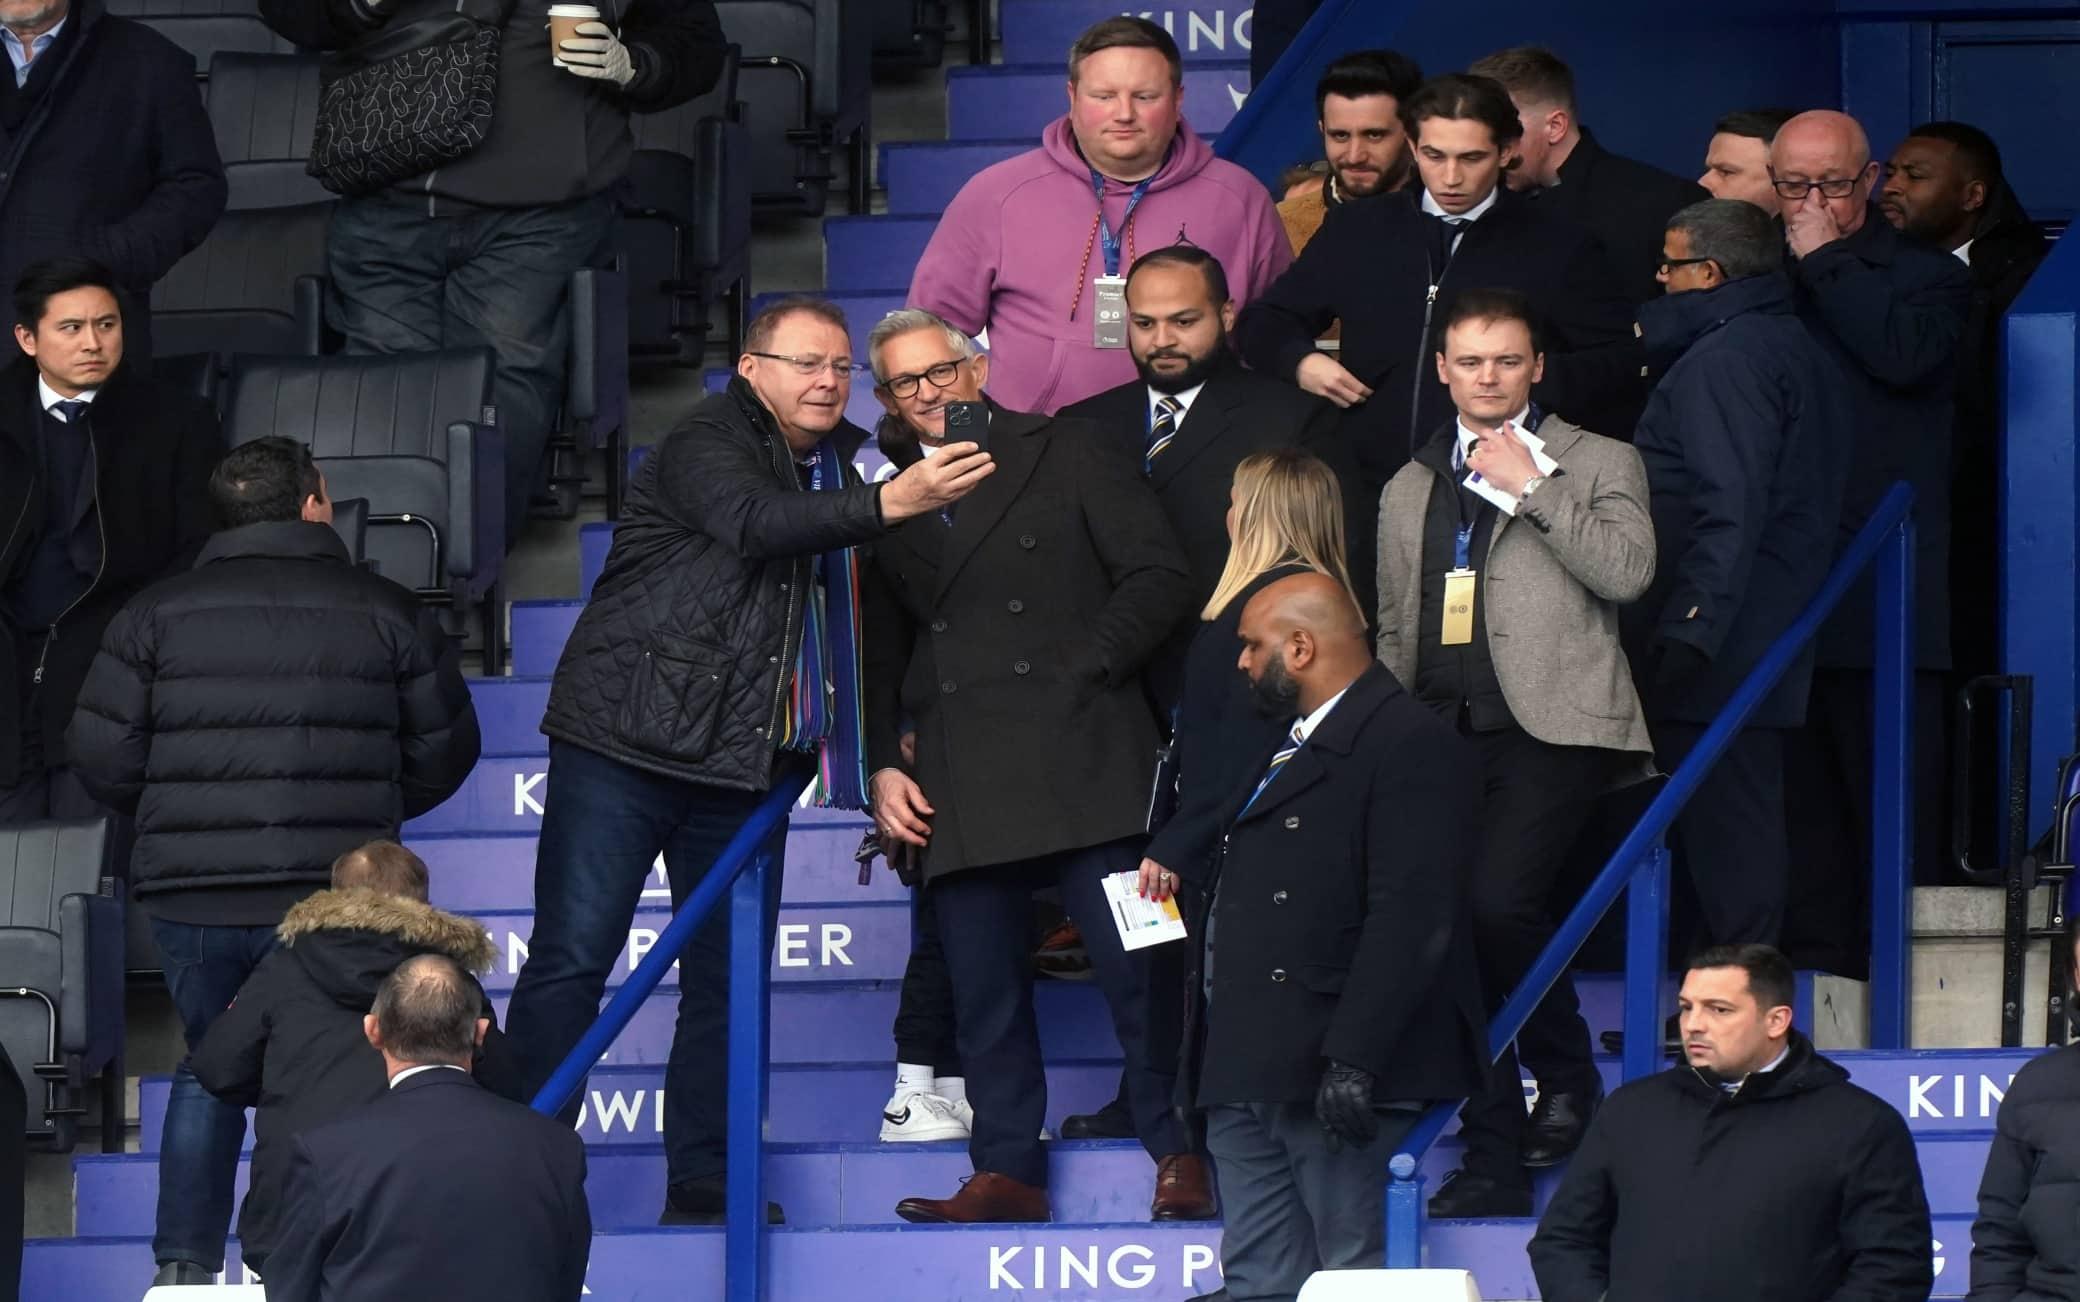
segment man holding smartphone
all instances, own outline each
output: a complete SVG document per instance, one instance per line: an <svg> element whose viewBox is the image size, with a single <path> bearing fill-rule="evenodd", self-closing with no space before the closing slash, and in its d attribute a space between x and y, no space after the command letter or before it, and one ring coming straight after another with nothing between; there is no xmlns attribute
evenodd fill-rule
<svg viewBox="0 0 2080 1302"><path fill-rule="evenodd" d="M966 422L964 440L985 444L998 472L955 507L907 522L879 544L861 579L866 620L863 689L871 805L884 844L916 846L953 996L958 1050L974 1105L970 1149L976 1172L952 1199L906 1198L896 1212L914 1222L1047 1221L1047 1159L1038 1139L1046 1103L1027 938L1032 890L1055 885L1083 932L1124 1056L1136 1132L1156 1164L1153 1219L1203 1219L1215 1211L1208 1172L1171 1109L1177 1057L1174 1035L1165 1042L1148 952L1125 950L1105 904L1104 879L1139 868L1149 761L1158 731L1138 675L1192 601L1190 571L1140 467L1087 422L1005 410L982 399L989 366L965 334L931 313L912 308L886 317L868 337L879 398L929 457ZM915 729L914 763L901 754L905 720Z"/></svg>

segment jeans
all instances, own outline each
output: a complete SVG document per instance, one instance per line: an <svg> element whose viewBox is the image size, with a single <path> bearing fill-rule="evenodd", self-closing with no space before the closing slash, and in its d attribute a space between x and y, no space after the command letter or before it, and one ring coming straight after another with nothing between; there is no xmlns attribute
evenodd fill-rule
<svg viewBox="0 0 2080 1302"><path fill-rule="evenodd" d="M723 789L654 775L567 743L552 741L536 871L534 928L509 1008L508 1033L527 1099L539 1091L598 1015L608 975L623 953L640 895L660 852L665 859L674 910L691 894L740 827L764 800L766 793ZM722 1175L726 1167L729 922L726 900L694 934L679 958L679 1009L665 1079L664 1136L669 1184ZM772 857L765 902L767 958L777 922L786 831L784 818L765 847ZM791 764L809 756L776 758L775 779ZM575 1119L578 1095L564 1112Z"/></svg>
<svg viewBox="0 0 2080 1302"><path fill-rule="evenodd" d="M610 235L614 205L603 195L551 207L477 210L454 216L427 216L425 199L385 194L340 201L328 233L328 323L344 336L349 353L398 353L489 346L496 355L495 398L506 454L506 535L508 548L523 528L548 437L563 407L569 344L567 289L571 274L595 261Z"/></svg>
<svg viewBox="0 0 2080 1302"><path fill-rule="evenodd" d="M214 1272L223 1269L223 1251L231 1226L235 1178L246 1127L243 1109L216 1099L199 1084L185 1058L174 1073L161 1148L154 1255L157 1263L186 1260ZM247 978L277 944L273 926L203 926L154 918L150 921L165 977L191 1053L216 1017L232 1002Z"/></svg>

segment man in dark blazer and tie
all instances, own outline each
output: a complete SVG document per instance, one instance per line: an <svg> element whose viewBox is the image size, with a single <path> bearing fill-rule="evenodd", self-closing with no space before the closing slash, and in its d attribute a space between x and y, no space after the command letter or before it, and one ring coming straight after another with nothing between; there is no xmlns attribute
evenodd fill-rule
<svg viewBox="0 0 2080 1302"><path fill-rule="evenodd" d="M1472 935L1464 899L1481 803L1481 777L1472 747L1373 660L1360 613L1339 581L1310 572L1277 581L1252 598L1242 614L1240 660L1262 709L1292 721L1287 741L1267 758L1261 777L1235 793L1215 874L1210 922L1195 929L1194 1016L1188 1095L1207 1115L1207 1136L1225 1203L1224 1292L1234 1302L1290 1302L1314 1270L1376 1267L1383 1251L1383 1168L1425 1105L1475 1092L1485 1073L1485 1029Z"/></svg>
<svg viewBox="0 0 2080 1302"><path fill-rule="evenodd" d="M922 1223L1048 1220L1047 1159L1039 1142L1046 1092L1031 996L1030 892L1056 886L1079 922L1124 1055L1137 1133L1156 1164L1155 1219L1199 1219L1214 1212L1207 1173L1171 1109L1176 1067L1175 1020L1161 1017L1149 955L1124 950L1104 896L1103 879L1139 869L1157 724L1139 679L1147 661L1189 609L1192 589L1184 560L1142 474L1087 422L986 406L975 434L995 461L995 472L955 508L905 522L880 543L862 581L865 604L865 722L874 815L884 843L918 846L953 989L957 1045L975 1115L969 1150L977 1172L952 1199L906 1198L897 1214ZM886 318L870 335L870 356L894 415L933 443L944 439L953 403L980 403L988 365L959 330L915 308ZM914 763L899 744L906 720L915 730Z"/></svg>
<svg viewBox="0 0 2080 1302"><path fill-rule="evenodd" d="M1159 708L1166 712L1176 699L1186 649L1197 624L1197 611L1214 590L1229 552L1226 518L1235 467L1248 456L1277 447L1316 442L1334 427L1334 407L1298 387L1243 368L1228 341L1236 312L1223 268L1213 254L1183 243L1144 254L1133 264L1127 279L1128 343L1139 378L1065 408L1061 415L1094 421L1142 467L1185 553L1193 581L1194 607L1150 666L1148 679Z"/></svg>
<svg viewBox="0 0 2080 1302"><path fill-rule="evenodd" d="M574 1302L584 1291L592 1229L585 1189L586 1164L582 1141L566 1126L482 1089L469 1072L486 1027L479 988L451 957L428 954L408 958L383 981L363 1030L384 1058L391 1085L385 1097L336 1122L308 1130L294 1140L279 1247L269 1258L264 1282L268 1302L317 1302L322 1298L439 1298L447 1302Z"/></svg>

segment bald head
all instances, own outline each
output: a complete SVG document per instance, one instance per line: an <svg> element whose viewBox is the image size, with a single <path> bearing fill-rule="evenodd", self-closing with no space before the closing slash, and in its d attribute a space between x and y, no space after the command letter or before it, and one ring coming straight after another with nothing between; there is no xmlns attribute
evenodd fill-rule
<svg viewBox="0 0 2080 1302"><path fill-rule="evenodd" d="M1242 613L1239 631L1243 646L1237 665L1248 675L1261 705L1268 715L1308 714L1349 685L1372 663L1363 621L1348 588L1327 575L1312 571L1270 584L1249 601Z"/></svg>
<svg viewBox="0 0 2080 1302"><path fill-rule="evenodd" d="M1864 222L1878 170L1872 160L1867 135L1854 118L1834 110L1817 110L1798 114L1785 123L1771 144L1770 169L1787 222L1800 207L1825 207L1844 236L1858 230ZM1801 199L1785 195L1781 187L1786 183L1810 183L1813 187Z"/></svg>

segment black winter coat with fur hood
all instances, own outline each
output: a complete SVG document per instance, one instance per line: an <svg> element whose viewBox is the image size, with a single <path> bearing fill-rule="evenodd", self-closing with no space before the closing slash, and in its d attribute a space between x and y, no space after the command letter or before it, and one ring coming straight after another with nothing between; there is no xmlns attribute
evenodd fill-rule
<svg viewBox="0 0 2080 1302"><path fill-rule="evenodd" d="M424 953L443 953L474 974L489 970L497 949L481 924L408 898L359 889L318 892L292 907L276 931L281 946L261 962L191 1056L191 1068L204 1087L227 1102L257 1109L250 1189L240 1212L238 1231L245 1262L257 1270L275 1244L294 1136L310 1126L332 1121L382 1096L388 1085L383 1059L364 1037L362 1022L383 979L403 960ZM518 1097L518 1085L488 997L481 992L485 1017L494 1020L474 1070L481 1084L508 1097Z"/></svg>

